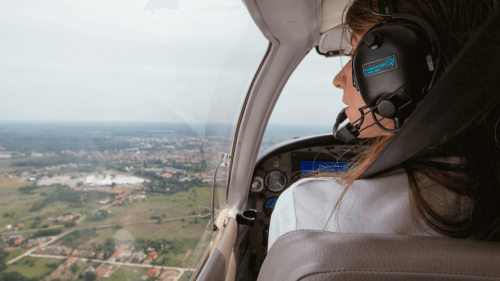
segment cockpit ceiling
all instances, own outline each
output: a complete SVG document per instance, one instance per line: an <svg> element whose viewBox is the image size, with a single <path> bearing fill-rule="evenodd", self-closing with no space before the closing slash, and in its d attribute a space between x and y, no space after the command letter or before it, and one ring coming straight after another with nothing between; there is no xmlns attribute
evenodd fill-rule
<svg viewBox="0 0 500 281"><path fill-rule="evenodd" d="M323 0L321 10L321 22L319 31L321 35L322 34L333 28L338 26L342 24L342 19L343 13L347 5L349 4L350 0Z"/></svg>
<svg viewBox="0 0 500 281"><path fill-rule="evenodd" d="M318 42L320 34L339 26L342 22L342 17L344 10L351 0L245 0L245 3L252 17L261 31L268 40L274 43L289 45L313 44Z"/></svg>

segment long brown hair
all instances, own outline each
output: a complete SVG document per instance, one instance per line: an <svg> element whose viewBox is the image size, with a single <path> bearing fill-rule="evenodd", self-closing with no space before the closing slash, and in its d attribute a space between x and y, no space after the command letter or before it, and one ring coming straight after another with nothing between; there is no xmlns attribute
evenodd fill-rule
<svg viewBox="0 0 500 281"><path fill-rule="evenodd" d="M500 241L500 142L499 138L500 104L495 104L483 112L478 112L477 116L454 133L449 135L416 156L402 164L408 175L412 203L419 216L434 230L449 237L496 241ZM415 15L424 19L432 25L440 39L443 53L442 66L443 73L462 49L470 40L481 23L491 12L498 8L500 0L397 0L397 12ZM375 24L381 19L368 10L367 0L353 0L344 12L345 28L349 28L353 34L361 37ZM339 177L346 183L345 195L347 190L375 160L391 140L393 136L381 136L376 139L369 150L358 157L356 167ZM444 163L434 160L442 157L455 157L460 160L456 165ZM435 183L434 188L425 188L422 182L425 178ZM379 11L375 0L371 2L374 10ZM335 208L341 203L340 199Z"/></svg>

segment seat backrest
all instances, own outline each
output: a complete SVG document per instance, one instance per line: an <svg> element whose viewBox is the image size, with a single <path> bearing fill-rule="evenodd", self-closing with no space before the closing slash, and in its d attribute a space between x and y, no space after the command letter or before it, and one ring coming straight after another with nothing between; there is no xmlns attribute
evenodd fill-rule
<svg viewBox="0 0 500 281"><path fill-rule="evenodd" d="M335 280L459 280L500 280L500 244L486 242L438 237L386 235L374 234L347 234L309 230L300 230L285 234L277 240L270 250L260 272L258 281L277 280L302 280L306 281Z"/></svg>

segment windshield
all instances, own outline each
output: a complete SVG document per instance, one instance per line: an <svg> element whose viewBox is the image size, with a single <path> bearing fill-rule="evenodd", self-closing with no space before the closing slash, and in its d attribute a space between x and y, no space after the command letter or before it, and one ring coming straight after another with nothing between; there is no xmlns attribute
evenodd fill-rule
<svg viewBox="0 0 500 281"><path fill-rule="evenodd" d="M214 165L225 153L230 154L236 123L248 88L269 44L254 24L241 1L224 0L56 1L27 1L5 1L0 4L0 33L3 39L0 55L0 230L2 237L0 252L0 280L136 280L154 278L188 280L211 239L210 219ZM225 199L225 169L218 170L216 209Z"/></svg>
<svg viewBox="0 0 500 281"><path fill-rule="evenodd" d="M342 68L350 60L346 57L340 57L326 58L317 54L313 49L304 59L291 76L284 88L277 102L270 119L259 151L262 152L268 148L279 143L293 139L321 134L331 134L333 130L333 126L339 113L346 105L342 102L343 90L333 86L333 79L340 72Z"/></svg>

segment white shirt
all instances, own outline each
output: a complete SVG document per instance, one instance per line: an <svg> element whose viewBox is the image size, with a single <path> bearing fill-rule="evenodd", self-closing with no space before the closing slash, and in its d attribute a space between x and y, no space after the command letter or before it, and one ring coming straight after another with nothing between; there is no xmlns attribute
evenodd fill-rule
<svg viewBox="0 0 500 281"><path fill-rule="evenodd" d="M276 240L282 235L288 232L301 229L323 230L344 233L369 233L415 235L438 235L423 222L414 208L411 199L407 174L403 172L371 179L358 180L349 188L342 201L339 208L332 212L345 187L332 177L320 178L309 178L298 181L282 193L277 202L271 218L268 247L270 249Z"/></svg>

